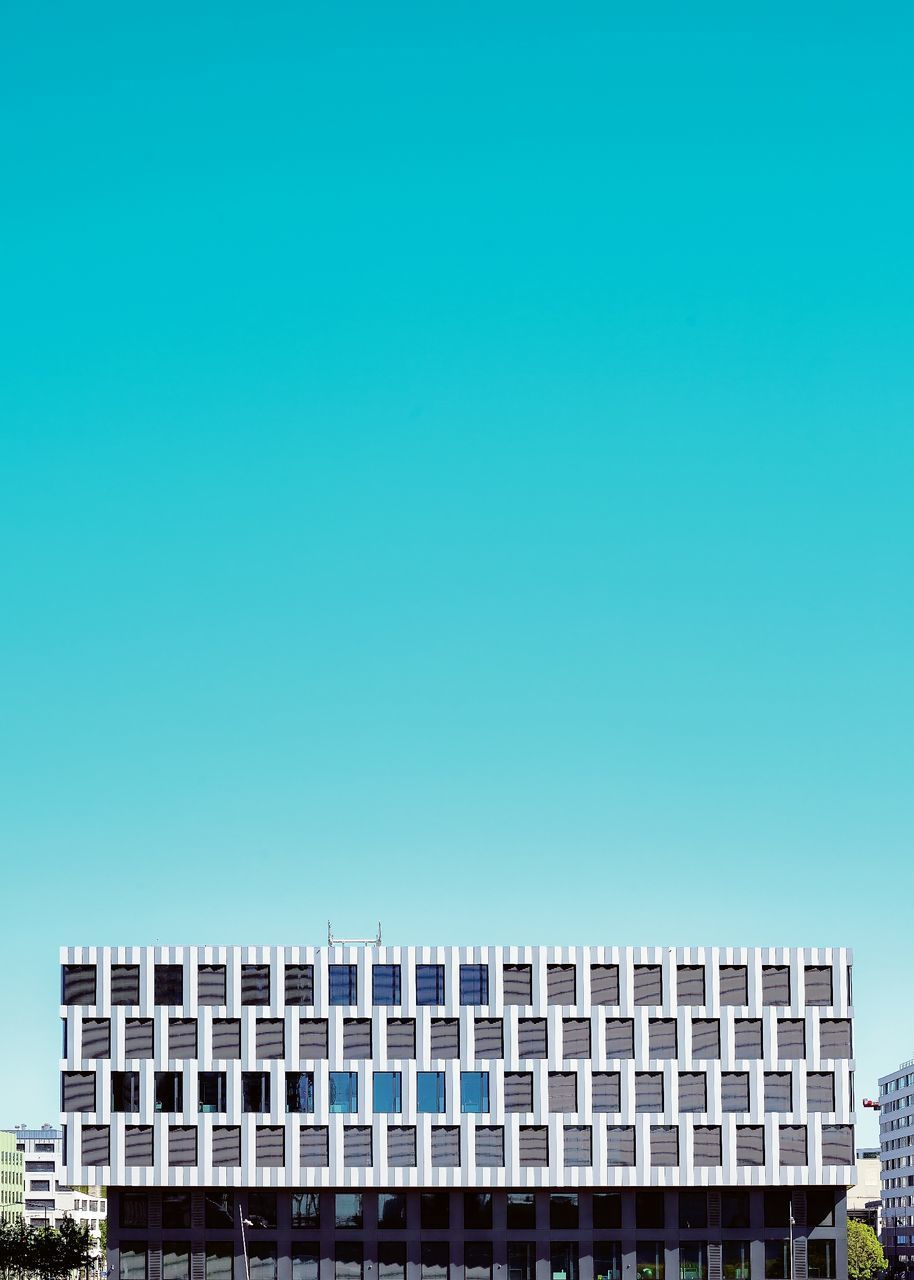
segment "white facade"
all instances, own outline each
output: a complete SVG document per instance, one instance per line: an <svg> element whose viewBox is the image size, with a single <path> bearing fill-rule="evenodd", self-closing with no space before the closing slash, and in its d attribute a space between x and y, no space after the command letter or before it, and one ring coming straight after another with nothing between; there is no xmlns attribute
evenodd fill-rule
<svg viewBox="0 0 914 1280"><path fill-rule="evenodd" d="M64 948L66 1053L61 1062L66 1149L65 1181L133 1187L499 1187L848 1185L854 1182L851 953L845 948L391 947L183 947ZM374 1073L399 1074L400 1112L380 1114L373 1109ZM243 1076L247 1071L269 1076L269 1107L259 1114L242 1110ZM468 1114L462 1107L462 1072L488 1075L488 1111ZM313 1112L287 1112L287 1072L313 1075ZM331 1074L352 1072L358 1089L354 1111L331 1110ZM285 966L312 966L310 1004L287 1002ZM443 1111L432 1115L419 1109L420 1072L443 1075ZM226 967L223 1003L201 1002L197 966ZM373 966L399 966L397 1003L373 1002ZM419 1003L416 966L442 966L441 1003ZM156 1110L157 1073L181 1074L181 1109ZM223 1111L200 1112L200 1076L225 1075ZM331 1002L331 966L355 966L352 1004ZM179 998L156 1003L156 966L181 966ZM268 991L260 984L256 1005L241 998L244 966L268 966ZM462 966L485 966L488 989L480 1003L467 1003L480 972L472 970L461 1001ZM456 1020L459 1043L456 1057L440 1056L440 1020ZM239 1023L240 1056L222 1056L213 1042L233 1022ZM314 1052L313 1024L327 1020L327 1054ZM149 1032L148 1056L132 1056L126 1038ZM130 1112L113 1109L115 1094L136 1084ZM215 1153L238 1141L237 1163L222 1164ZM545 1032L544 1056L529 1053L532 1032ZM415 1052L402 1049L402 1034L414 1019ZM402 1163L404 1147L415 1141L415 1163ZM326 1140L326 1162L313 1156ZM530 1102L513 1107L527 1088ZM390 1035L401 1047L390 1054Z"/></svg>
<svg viewBox="0 0 914 1280"><path fill-rule="evenodd" d="M72 1219L80 1226L87 1225L96 1239L107 1213L107 1203L103 1188L88 1181L86 1192L66 1184L62 1156L63 1136L60 1130L47 1125L38 1129L29 1129L25 1126L12 1130L18 1148L22 1151L25 1184L24 1201L24 1217L28 1226L57 1228L66 1216Z"/></svg>

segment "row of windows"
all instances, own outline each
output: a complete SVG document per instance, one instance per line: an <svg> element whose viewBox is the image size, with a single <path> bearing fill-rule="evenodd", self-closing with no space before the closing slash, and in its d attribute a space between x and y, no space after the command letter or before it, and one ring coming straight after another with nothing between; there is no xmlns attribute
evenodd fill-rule
<svg viewBox="0 0 914 1280"><path fill-rule="evenodd" d="M660 1191L654 1190L573 1192L405 1191L343 1192L249 1190L242 1211L232 1190L183 1191L163 1189L158 1206L162 1230L186 1229L201 1224L208 1230L231 1230L237 1224L236 1207L251 1230L317 1230L326 1225L341 1229L358 1229L489 1230L583 1229L620 1230L624 1227L639 1230L706 1229L714 1216L723 1230L787 1227L791 1219L807 1227L834 1226L835 1193L829 1188L808 1188L802 1198L792 1188L767 1188L755 1202L755 1222L749 1192L741 1189ZM120 1191L118 1217L121 1228L144 1230L150 1225L149 1192ZM203 1196L201 1222L193 1222L194 1197Z"/></svg>
<svg viewBox="0 0 914 1280"><path fill-rule="evenodd" d="M907 1074L885 1082L881 1086L881 1093L884 1094L895 1092L914 1086L914 1071Z"/></svg>
<svg viewBox="0 0 914 1280"><path fill-rule="evenodd" d="M62 967L62 1003L69 1005L92 1005L97 1002L98 978L95 964L67 964ZM442 1005L447 1001L447 970L443 964L415 964L415 1002L419 1005ZM490 998L490 968L488 964L459 964L457 990L461 1005L487 1005ZM546 965L546 999L548 1004L569 1005L577 1002L579 983L576 964L557 963ZM273 984L270 964L248 963L240 965L241 1004L264 1005L271 1003ZM182 964L154 964L153 999L159 1005L183 1005L185 998L185 970ZM315 990L313 964L285 964L281 981L286 1005L313 1005ZM533 965L505 963L501 967L503 1003L526 1006L533 1004ZM400 964L371 965L371 1003L383 1007L402 1003L402 977ZM620 974L618 964L589 965L589 1003L617 1006L620 1002ZM358 1002L358 966L354 964L328 964L327 991L330 1005L352 1005ZM636 1005L659 1005L664 1001L662 965L636 963L633 967L633 998ZM719 1003L745 1007L749 1000L749 968L745 965L720 965L718 973ZM223 964L197 964L197 999L200 1004L226 1005L227 999L227 966ZM705 965L679 965L676 971L676 999L680 1005L704 1005L708 996ZM135 964L111 964L111 1003L134 1005L140 1004L141 967ZM806 1005L831 1005L834 986L832 966L808 965L803 968L803 994ZM787 1006L791 1001L791 970L789 965L762 965L762 1004Z"/></svg>
<svg viewBox="0 0 914 1280"><path fill-rule="evenodd" d="M634 1074L634 1112L662 1112L668 1104L681 1113L704 1112L708 1109L707 1075L702 1072L677 1072L674 1092L662 1072L640 1071ZM64 1072L62 1078L62 1109L66 1112L92 1113L98 1108L95 1072ZM287 1071L277 1084L283 1089L286 1113L310 1113L316 1111L314 1071ZM420 1113L442 1113L448 1109L446 1072L417 1071L414 1078L415 1110ZM240 1072L240 1106L243 1113L269 1113L272 1109L273 1078L269 1072L244 1071ZM376 1113L401 1113L404 1081L400 1071L373 1071L371 1079L371 1109ZM621 1112L624 1108L622 1073L595 1071L590 1074L591 1112ZM359 1111L359 1073L333 1070L327 1074L329 1112L352 1113ZM550 1112L573 1112L579 1109L580 1084L577 1072L548 1072L546 1101ZM490 1111L490 1074L483 1071L461 1071L459 1078L459 1105L462 1113L482 1113ZM197 1109L204 1113L225 1113L228 1109L228 1076L222 1071L200 1071L197 1076ZM132 1114L143 1110L140 1071L111 1072L111 1111ZM177 1071L155 1071L153 1081L153 1103L156 1113L184 1111L184 1074ZM504 1075L502 1105L506 1112L534 1111L534 1073L509 1072ZM764 1072L763 1103L766 1112L788 1112L794 1109L794 1080L791 1072ZM832 1072L809 1072L805 1076L806 1109L811 1113L829 1114L835 1111L835 1078ZM721 1074L720 1105L724 1112L747 1112L751 1109L749 1072L726 1072Z"/></svg>
<svg viewBox="0 0 914 1280"><path fill-rule="evenodd" d="M653 1017L647 1020L647 1057L659 1059L676 1059L681 1048L695 1058L718 1059L721 1055L721 1019L692 1016L685 1025L687 1045L681 1045L677 1018ZM287 1052L289 1035L296 1031L283 1018L259 1017L255 1019L255 1054L261 1058L283 1058ZM635 1019L595 1016L597 1036L601 1025L605 1052L611 1058L635 1057ZM342 1035L336 1039L343 1058L372 1058L375 1047L371 1018L342 1018ZM852 1025L849 1019L821 1018L818 1024L819 1056L828 1059L852 1057ZM564 1017L561 1028L561 1049L563 1058L591 1058L595 1023L590 1017ZM504 1018L479 1016L473 1020L473 1055L478 1058L503 1058L505 1049ZM803 1059L807 1052L807 1028L804 1018L778 1018L776 1022L774 1051L779 1059ZM516 1031L518 1058L548 1057L548 1020L544 1017L518 1017ZM193 1059L199 1055L200 1039L197 1018L173 1017L168 1019L168 1057ZM300 1057L313 1059L329 1057L330 1029L327 1018L299 1018L297 1031ZM429 1053L431 1057L458 1058L462 1049L459 1018L432 1018L429 1027ZM111 1019L83 1017L81 1027L81 1056L85 1059L111 1057ZM416 1020L412 1018L388 1018L385 1029L387 1058L414 1058L416 1054ZM130 1058L154 1056L155 1021L151 1018L126 1018L124 1033L124 1056ZM240 1018L213 1018L211 1024L212 1057L241 1057L242 1023ZM757 1059L763 1056L764 1036L762 1019L734 1019L734 1056Z"/></svg>
<svg viewBox="0 0 914 1280"><path fill-rule="evenodd" d="M789 1240L766 1241L761 1248L764 1269L752 1266L750 1241L726 1241L718 1245L705 1242L680 1243L677 1249L667 1249L663 1241L639 1241L627 1256L620 1242L596 1241L584 1252L592 1257L594 1280L622 1280L623 1274L646 1280L707 1280L712 1271L726 1280L785 1280L795 1274ZM448 1280L448 1274L468 1280L493 1280L493 1245L487 1241L467 1241L459 1247L459 1261L451 1256L452 1246L446 1241L424 1241L416 1246L419 1280ZM542 1266L538 1267L538 1247L534 1241L513 1241L506 1244L507 1280L533 1280L547 1266L550 1280L580 1280L579 1242L554 1240L544 1247ZM375 1273L362 1241L338 1241L334 1247L333 1280L360 1280ZM199 1259L205 1280L232 1280L235 1269L234 1248L229 1242L209 1241ZM247 1250L243 1271L250 1280L278 1280L277 1245L256 1239ZM832 1239L806 1241L807 1275L810 1280L833 1280L837 1276L836 1245ZM154 1270L165 1280L191 1280L191 1249L185 1242L172 1242L164 1244ZM406 1242L388 1241L377 1244L377 1280L406 1280L408 1251ZM291 1280L319 1280L321 1257L319 1245L299 1244L291 1255ZM133 1242L121 1248L119 1280L148 1280L147 1245Z"/></svg>
<svg viewBox="0 0 914 1280"><path fill-rule="evenodd" d="M346 1167L372 1167L375 1157L372 1125L345 1125L342 1130L342 1160ZM459 1167L463 1159L461 1129L451 1124L430 1126L431 1164L436 1167ZM476 1125L473 1134L473 1160L476 1167L503 1167L505 1163L505 1127ZM518 1132L518 1160L521 1167L546 1167L550 1164L549 1129L541 1125L520 1125ZM258 1167L283 1167L287 1162L285 1127L261 1124L255 1128L255 1157ZM388 1125L385 1137L387 1167L414 1167L417 1163L417 1127ZM848 1125L823 1125L822 1130L822 1164L847 1166L854 1163L853 1128ZM330 1131L328 1126L303 1126L298 1133L300 1165L307 1167L328 1167L330 1162ZM593 1131L590 1125L565 1125L561 1161L567 1167L585 1167L593 1165ZM198 1165L198 1131L195 1125L171 1125L168 1130L167 1163L173 1167ZM680 1166L680 1137L677 1125L651 1125L649 1162L656 1166ZM736 1125L736 1163L742 1166L764 1166L766 1156L765 1129L760 1125ZM241 1165L241 1126L216 1126L212 1131L211 1162L214 1167L232 1167ZM715 1167L722 1164L721 1126L696 1125L693 1130L693 1167ZM635 1126L607 1125L606 1132L608 1167L634 1166L636 1156ZM807 1126L780 1125L777 1158L781 1166L807 1165ZM125 1133L125 1162L128 1167L153 1165L154 1139L153 1126L127 1126ZM110 1126L88 1125L82 1127L82 1165L110 1165Z"/></svg>

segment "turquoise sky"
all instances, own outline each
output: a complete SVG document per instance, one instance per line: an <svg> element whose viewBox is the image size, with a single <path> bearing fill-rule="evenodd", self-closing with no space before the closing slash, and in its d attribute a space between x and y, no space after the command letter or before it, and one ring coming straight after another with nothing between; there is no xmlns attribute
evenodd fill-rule
<svg viewBox="0 0 914 1280"><path fill-rule="evenodd" d="M329 916L340 933L369 933L380 917L388 942L846 943L857 948L858 1099L914 1047L907 884L911 862L914 384L912 9L908 6L515 4L54 6L36 1L8 14L0 54L3 196L0 205L0 838L3 844L2 1031L0 1124L57 1118L57 945L61 942L321 941Z"/></svg>

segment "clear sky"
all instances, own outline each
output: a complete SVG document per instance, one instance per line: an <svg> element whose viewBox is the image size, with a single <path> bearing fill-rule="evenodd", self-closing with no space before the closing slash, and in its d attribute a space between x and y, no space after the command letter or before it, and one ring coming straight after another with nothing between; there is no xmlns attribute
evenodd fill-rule
<svg viewBox="0 0 914 1280"><path fill-rule="evenodd" d="M0 219L0 836L3 858L0 1125L57 1119L57 946L62 942L321 942L329 916L340 933L368 933L381 918L387 942L846 943L857 949L858 1099L914 1047L909 891L912 833L914 278L912 11L909 5L330 4L52 5L36 0L8 11L0 53L3 192Z"/></svg>

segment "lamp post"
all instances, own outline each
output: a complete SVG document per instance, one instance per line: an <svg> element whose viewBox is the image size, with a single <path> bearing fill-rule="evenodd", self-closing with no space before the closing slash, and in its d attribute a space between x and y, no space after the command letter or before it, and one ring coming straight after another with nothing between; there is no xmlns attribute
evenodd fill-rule
<svg viewBox="0 0 914 1280"><path fill-rule="evenodd" d="M795 1223L792 1206L792 1197L789 1202L789 1274L790 1280L794 1280L794 1251L793 1230Z"/></svg>
<svg viewBox="0 0 914 1280"><path fill-rule="evenodd" d="M250 1280L249 1260L246 1243L245 1227L253 1225L252 1221L245 1218L239 1204L239 1216L241 1231L241 1237L244 1260L246 1280Z"/></svg>

